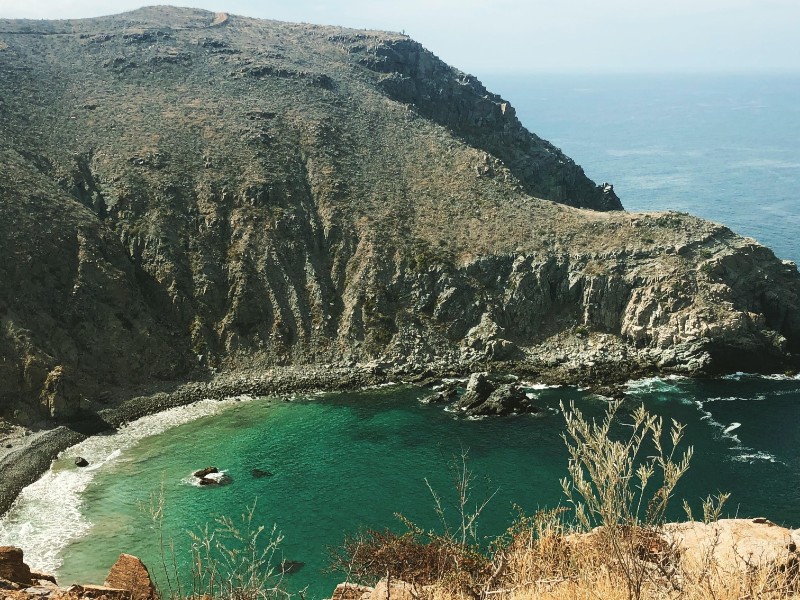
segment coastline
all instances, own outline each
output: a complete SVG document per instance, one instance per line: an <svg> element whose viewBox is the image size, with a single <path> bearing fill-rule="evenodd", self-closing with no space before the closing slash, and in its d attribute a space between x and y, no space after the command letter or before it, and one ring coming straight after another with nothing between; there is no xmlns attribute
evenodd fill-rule
<svg viewBox="0 0 800 600"><path fill-rule="evenodd" d="M88 414L86 419L32 431L14 427L12 431L4 436L0 450L0 470L3 474L3 481L0 487L0 516L7 512L22 490L42 476L61 452L93 435L114 430L128 422L175 407L184 406L203 399L219 400L242 395L264 396L321 391L336 391L353 390L394 380L381 370L366 365L359 367L324 368L320 366L276 367L259 372L225 373L216 375L207 381L173 382L174 390L164 391L170 384L163 384L158 391L136 393L94 413Z"/></svg>
<svg viewBox="0 0 800 600"><path fill-rule="evenodd" d="M399 365L380 362L363 363L354 365L317 365L275 366L262 369L248 369L214 374L205 379L165 382L155 382L134 390L121 390L107 405L95 404L95 410L85 412L85 419L45 425L33 431L14 426L12 435L0 436L0 471L4 474L0 494L0 515L5 514L23 489L41 477L61 452L93 435L114 430L127 422L171 408L190 404L203 399L220 400L241 395L262 396L329 391L352 390L390 382L423 384L448 377L469 375L472 371L488 371L496 373L511 373L552 385L572 385L589 387L598 394L610 396L620 395L621 387L626 381L659 374L634 362L608 361L604 364L593 361L591 368L575 360L554 367L537 362L498 362L479 364L454 364L443 361L424 365ZM4 447L9 443L13 444L11 449Z"/></svg>
<svg viewBox="0 0 800 600"><path fill-rule="evenodd" d="M0 516L7 512L23 489L41 477L60 453L94 435L115 430L124 424L139 418L206 399L219 401L236 396L276 396L324 391L329 392L353 390L389 383L424 385L448 377L463 377L474 371L511 374L550 385L586 387L600 396L622 397L625 383L651 377L666 377L677 374L633 361L621 363L613 360L604 363L594 362L588 368L583 361L572 360L567 364L552 366L529 362L497 362L486 364L449 364L444 362L426 365L402 366L376 362L353 365L314 365L280 366L214 374L205 380L158 382L133 390L122 390L106 405L85 413L85 418L67 423L54 423L34 431L15 426L0 435L0 469L4 475L0 490Z"/></svg>

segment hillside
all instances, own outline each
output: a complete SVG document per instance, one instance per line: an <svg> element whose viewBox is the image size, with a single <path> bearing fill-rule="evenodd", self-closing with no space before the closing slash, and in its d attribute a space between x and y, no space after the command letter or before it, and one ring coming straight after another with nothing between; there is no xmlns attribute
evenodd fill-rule
<svg viewBox="0 0 800 600"><path fill-rule="evenodd" d="M368 363L385 373L466 370L489 363L563 382L618 380L642 372L710 373L739 369L780 370L795 367L800 349L800 277L795 266L778 261L769 250L720 226L681 213L629 214L609 186L596 186L568 156L524 128L509 104L403 35L266 21L189 9L154 7L110 17L69 21L0 21L0 413L26 423L45 415L69 418L80 407L92 409L121 391L149 382L202 379L214 373L308 364L345 366Z"/></svg>

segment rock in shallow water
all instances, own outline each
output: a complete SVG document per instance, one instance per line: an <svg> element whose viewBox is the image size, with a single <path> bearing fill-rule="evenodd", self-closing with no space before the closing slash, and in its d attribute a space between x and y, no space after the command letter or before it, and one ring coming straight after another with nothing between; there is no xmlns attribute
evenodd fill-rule
<svg viewBox="0 0 800 600"><path fill-rule="evenodd" d="M454 406L461 410L468 416L500 416L514 414L539 412L537 408L533 406L527 396L523 387L517 383L502 383L497 385L490 381L487 373L473 373L470 377L465 392Z"/></svg>
<svg viewBox="0 0 800 600"><path fill-rule="evenodd" d="M218 468L213 466L209 466L202 469L198 470L193 473L193 476L202 479L211 474L215 474L219 472Z"/></svg>
<svg viewBox="0 0 800 600"><path fill-rule="evenodd" d="M287 560L283 560L280 564L280 570L282 574L289 575L296 573L302 569L305 565L305 563L301 561Z"/></svg>

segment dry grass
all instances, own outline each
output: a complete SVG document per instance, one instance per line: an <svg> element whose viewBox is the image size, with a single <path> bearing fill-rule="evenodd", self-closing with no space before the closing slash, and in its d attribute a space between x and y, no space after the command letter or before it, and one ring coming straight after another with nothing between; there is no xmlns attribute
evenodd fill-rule
<svg viewBox="0 0 800 600"><path fill-rule="evenodd" d="M624 570L612 559L613 553L604 536L577 536L567 534L561 525L551 519L547 524L538 520L533 529L519 529L507 549L493 558L495 572L502 568L502 575L481 588L456 592L446 583L429 586L426 596L432 600L491 598L499 600L558 600L577 599L630 600L630 592L626 585ZM641 556L637 557L647 569L641 592L641 598L688 600L728 600L797 598L797 564L791 564L789 568L755 567L745 571L731 572L710 560L704 565L682 564L677 553L667 546L649 554L645 545Z"/></svg>

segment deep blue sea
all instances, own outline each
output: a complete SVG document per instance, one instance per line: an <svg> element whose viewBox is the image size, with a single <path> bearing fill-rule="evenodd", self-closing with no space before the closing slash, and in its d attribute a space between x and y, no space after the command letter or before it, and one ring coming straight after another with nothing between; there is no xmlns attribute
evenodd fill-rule
<svg viewBox="0 0 800 600"><path fill-rule="evenodd" d="M325 572L328 548L362 527L399 528L398 512L426 528L439 528L428 483L447 501L454 490L447 464L452 456L468 448L476 500L496 492L480 521L480 535L499 535L511 522L518 506L528 512L565 503L558 480L566 474L567 454L561 439L565 424L558 403L571 400L589 416L601 416L606 400L573 388L549 388L528 381L529 391L544 415L472 420L418 401L426 390L400 386L344 393L199 403L142 419L112 435L96 437L65 453L42 479L25 490L11 511L0 520L0 544L22 545L32 566L57 573L60 582L100 582L121 551L141 556L163 583L162 544L174 544L177 570L187 570L190 531L226 514L235 519L255 503L254 520L270 529L275 525L284 537L278 556L306 565L285 580L292 591L307 587L309 598L326 598L343 575ZM628 210L684 210L723 223L774 248L779 257L800 260L800 202L800 77L616 77L547 75L488 79L487 86L511 100L524 124L574 157L594 180L612 182ZM630 383L622 414L642 403L654 413L686 423L686 441L695 451L691 469L675 494L698 508L701 496L731 491L726 515L763 516L787 525L800 526L800 378L783 375L768 377L738 374L716 380L652 379ZM211 464L226 471L232 483L211 489L192 485L191 472ZM163 529L153 522L150 507L159 496L164 500ZM91 467L77 470L72 461L79 454L89 459ZM670 516L681 518L680 503L676 502ZM272 474L254 478L253 468ZM172 547L165 552L171 572Z"/></svg>

